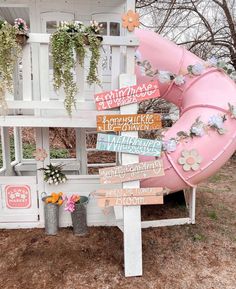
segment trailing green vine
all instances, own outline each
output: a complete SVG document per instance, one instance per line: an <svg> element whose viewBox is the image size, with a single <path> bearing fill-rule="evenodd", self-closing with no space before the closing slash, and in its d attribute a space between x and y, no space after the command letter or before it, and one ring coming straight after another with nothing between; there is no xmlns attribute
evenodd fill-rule
<svg viewBox="0 0 236 289"><path fill-rule="evenodd" d="M73 72L76 66L77 60L82 67L83 67L86 54L86 45L89 45L91 53L90 65L87 80L90 85L94 83L100 83L97 72L97 68L100 54L101 39L98 38L98 32L100 31L98 23L92 22L90 26L86 28L81 22L71 22L73 23L63 22L56 32L52 35L51 39L53 63L54 86L56 91L63 87L65 92L65 98L64 102L67 113L71 116L73 107L76 108L76 94L78 89L74 79ZM75 51L76 57L73 56Z"/></svg>
<svg viewBox="0 0 236 289"><path fill-rule="evenodd" d="M20 47L16 41L17 29L5 21L0 21L0 96L1 94L0 101L0 108L3 114L5 114L7 110L7 106L5 98L5 92L8 90L11 94L13 91L13 76L14 66L19 56L21 51Z"/></svg>
<svg viewBox="0 0 236 289"><path fill-rule="evenodd" d="M28 28L24 20L20 18L16 18L13 26L5 21L0 20L0 114L5 115L7 111L7 103L5 98L6 90L13 94L13 77L14 67L21 53L22 48L17 39L17 35L21 34L22 35L27 35Z"/></svg>

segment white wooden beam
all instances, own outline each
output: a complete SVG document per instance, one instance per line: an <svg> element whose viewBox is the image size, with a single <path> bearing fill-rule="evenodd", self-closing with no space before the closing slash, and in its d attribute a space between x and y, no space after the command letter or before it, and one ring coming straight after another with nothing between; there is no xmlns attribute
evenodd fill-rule
<svg viewBox="0 0 236 289"><path fill-rule="evenodd" d="M141 224L141 210L140 206L123 206L123 213L124 225L123 229L124 235L124 252L125 274L126 277L133 276L142 276L142 247ZM125 74L120 76L120 88L128 85L136 85L136 79L133 74ZM139 162L139 158L137 155L125 154L122 153L122 165L137 163ZM138 108L138 104L129 104L131 105L124 106L120 108L121 114L133 114L137 113ZM139 181L132 181L123 183L123 188L139 188ZM124 132L120 134L126 136L138 137L138 132ZM132 71L132 61L130 64Z"/></svg>
<svg viewBox="0 0 236 289"><path fill-rule="evenodd" d="M9 128L7 127L1 127L1 137L2 149L3 167L5 170L6 175L12 175L13 172L11 164L10 146Z"/></svg>

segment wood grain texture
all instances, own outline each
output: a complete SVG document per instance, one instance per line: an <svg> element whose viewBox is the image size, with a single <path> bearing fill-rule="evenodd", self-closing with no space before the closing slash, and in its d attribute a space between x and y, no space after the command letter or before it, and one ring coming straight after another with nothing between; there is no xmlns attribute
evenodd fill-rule
<svg viewBox="0 0 236 289"><path fill-rule="evenodd" d="M142 101L154 98L160 97L160 93L158 83L157 81L153 81L145 83L139 85L127 86L123 88L107 91L97 94L95 94L95 100L96 106L98 110L104 110L108 109L122 106L134 103L138 103Z"/></svg>
<svg viewBox="0 0 236 289"><path fill-rule="evenodd" d="M104 207L119 206L137 206L144 205L159 204L163 204L163 196L135 196L129 197L119 197L109 198L103 197L105 198L100 198L97 200L98 206L104 208Z"/></svg>
<svg viewBox="0 0 236 289"><path fill-rule="evenodd" d="M155 160L155 161L136 163L138 164L133 164L101 169L99 171L100 178L100 182L103 184L107 184L118 183L136 180L139 180L151 177L163 176L164 174L163 164L162 160Z"/></svg>
<svg viewBox="0 0 236 289"><path fill-rule="evenodd" d="M145 130L145 131L158 129L162 128L161 116L158 114L128 114L124 115L98 115L97 118L97 131L100 132L107 132L112 131L116 132L127 131L141 131Z"/></svg>

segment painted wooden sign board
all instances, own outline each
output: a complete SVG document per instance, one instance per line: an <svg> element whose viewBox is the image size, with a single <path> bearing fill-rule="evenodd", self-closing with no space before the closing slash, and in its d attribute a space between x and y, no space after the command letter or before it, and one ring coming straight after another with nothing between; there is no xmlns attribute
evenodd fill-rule
<svg viewBox="0 0 236 289"><path fill-rule="evenodd" d="M153 130L162 128L161 116L158 114L128 114L126 115L98 115L97 118L97 131L102 132L115 131L113 132L130 131L134 131Z"/></svg>
<svg viewBox="0 0 236 289"><path fill-rule="evenodd" d="M162 160L155 160L155 161L136 163L138 164L133 164L113 167L109 168L99 169L100 182L103 184L110 184L119 183L136 180L146 179L146 178L162 176L164 175L164 171L163 164Z"/></svg>
<svg viewBox="0 0 236 289"><path fill-rule="evenodd" d="M158 83L158 81L153 81L145 83L138 85L130 86L119 89L104 92L97 94L95 94L95 99L97 110L104 110L118 107L134 103L138 103L142 101L154 98L160 97L160 93Z"/></svg>
<svg viewBox="0 0 236 289"><path fill-rule="evenodd" d="M101 208L112 206L135 206L140 205L159 204L163 204L163 189L161 188L144 188L140 189L136 188L134 189L127 189L105 190L100 190L96 191L95 196L97 198L98 206L103 207Z"/></svg>
<svg viewBox="0 0 236 289"><path fill-rule="evenodd" d="M134 154L150 156L160 156L162 147L162 142L158 140L154 140L138 138L125 136L118 136L116 135L99 133L97 137L97 142L96 149L102 151L107 151L120 152Z"/></svg>
<svg viewBox="0 0 236 289"><path fill-rule="evenodd" d="M12 209L16 209L16 208L20 209L24 209L32 207L31 206L31 198L30 187L27 185L7 185L5 188L5 195L7 208Z"/></svg>

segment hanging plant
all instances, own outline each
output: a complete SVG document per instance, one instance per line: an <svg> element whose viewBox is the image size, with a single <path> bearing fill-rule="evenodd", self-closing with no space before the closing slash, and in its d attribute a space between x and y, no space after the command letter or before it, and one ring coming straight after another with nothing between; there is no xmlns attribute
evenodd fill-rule
<svg viewBox="0 0 236 289"><path fill-rule="evenodd" d="M27 36L28 28L24 20L20 18L17 19L15 19L14 26L10 25L8 22L0 20L0 114L6 115L7 109L7 103L5 97L6 90L13 94L13 77L14 67L21 53L22 48L19 42L18 35L22 35Z"/></svg>
<svg viewBox="0 0 236 289"><path fill-rule="evenodd" d="M76 108L76 99L75 97L78 89L74 80L73 71L75 69L77 61L83 67L86 54L86 45L90 46L91 55L89 72L87 79L89 84L96 83L100 83L98 78L97 71L98 62L100 57L100 51L101 39L97 37L101 27L93 21L90 26L86 27L80 22L74 22L70 23L66 22L62 22L61 26L58 29L51 37L54 77L54 86L56 91L63 87L65 92L65 98L64 102L67 112L71 117L72 111L72 107ZM76 59L74 56L74 51L76 54Z"/></svg>
<svg viewBox="0 0 236 289"><path fill-rule="evenodd" d="M7 106L5 98L5 93L7 89L11 94L13 91L13 76L14 66L19 56L21 51L20 47L16 41L17 29L5 21L0 21L0 107L4 115L7 110Z"/></svg>

